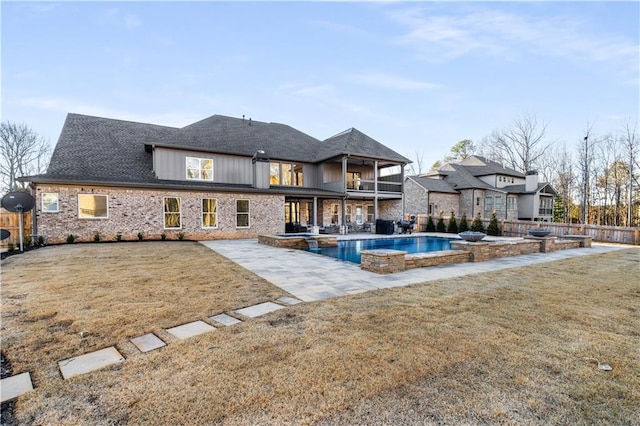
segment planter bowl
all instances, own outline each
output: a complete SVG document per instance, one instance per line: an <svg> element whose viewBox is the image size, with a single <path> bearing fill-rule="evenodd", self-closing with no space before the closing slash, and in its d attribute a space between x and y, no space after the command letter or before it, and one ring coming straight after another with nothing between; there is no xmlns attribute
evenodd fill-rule
<svg viewBox="0 0 640 426"><path fill-rule="evenodd" d="M543 228L534 228L536 229L531 229L527 232L533 236L538 237L544 237L549 235L552 231L551 229Z"/></svg>
<svg viewBox="0 0 640 426"><path fill-rule="evenodd" d="M477 242L482 240L486 235L485 233L474 231L466 231L458 234L462 239L468 242Z"/></svg>

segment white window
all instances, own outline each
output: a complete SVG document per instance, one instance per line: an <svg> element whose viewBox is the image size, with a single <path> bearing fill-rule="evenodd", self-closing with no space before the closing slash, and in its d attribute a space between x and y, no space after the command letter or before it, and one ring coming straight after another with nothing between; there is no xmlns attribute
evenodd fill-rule
<svg viewBox="0 0 640 426"><path fill-rule="evenodd" d="M361 225L363 224L363 206L361 205L356 205L355 212L356 224Z"/></svg>
<svg viewBox="0 0 640 426"><path fill-rule="evenodd" d="M369 205L368 207L367 205L367 222L372 223L374 219L374 207L373 205Z"/></svg>
<svg viewBox="0 0 640 426"><path fill-rule="evenodd" d="M345 207L345 217L346 223L351 223L352 219L352 206L349 204L348 203Z"/></svg>
<svg viewBox="0 0 640 426"><path fill-rule="evenodd" d="M41 203L42 209L41 207L42 212L59 212L59 202L58 193L42 193L41 198Z"/></svg>
<svg viewBox="0 0 640 426"><path fill-rule="evenodd" d="M213 159L201 158L190 157L186 157L186 178L189 180L196 180L213 181Z"/></svg>
<svg viewBox="0 0 640 426"><path fill-rule="evenodd" d="M236 227L241 228L246 228L250 227L250 205L249 200L236 200Z"/></svg>
<svg viewBox="0 0 640 426"><path fill-rule="evenodd" d="M218 226L218 222L217 221L218 217L217 206L217 199L212 199L208 198L206 199L202 199L202 227L207 228L214 228Z"/></svg>
<svg viewBox="0 0 640 426"><path fill-rule="evenodd" d="M181 199L177 197L164 197L163 201L164 217L164 229L181 229Z"/></svg>
<svg viewBox="0 0 640 426"><path fill-rule="evenodd" d="M518 198L509 196L507 199L507 209L510 210L514 210L518 207L516 207L516 201L517 199Z"/></svg>
<svg viewBox="0 0 640 426"><path fill-rule="evenodd" d="M271 162L270 165L270 184L273 185L280 185L280 163L276 162Z"/></svg>
<svg viewBox="0 0 640 426"><path fill-rule="evenodd" d="M334 224L338 224L339 222L339 208L338 204L333 204L331 207L331 223Z"/></svg>
<svg viewBox="0 0 640 426"><path fill-rule="evenodd" d="M83 194L78 194L78 217L85 219L101 219L108 218L108 199L107 195Z"/></svg>

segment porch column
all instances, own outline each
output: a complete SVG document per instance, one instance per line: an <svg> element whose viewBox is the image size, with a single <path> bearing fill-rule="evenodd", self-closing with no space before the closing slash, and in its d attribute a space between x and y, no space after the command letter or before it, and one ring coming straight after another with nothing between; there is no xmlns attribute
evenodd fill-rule
<svg viewBox="0 0 640 426"><path fill-rule="evenodd" d="M313 199L313 227L318 226L317 219L318 210L317 207L318 203L316 202L318 201L317 197L314 196Z"/></svg>
<svg viewBox="0 0 640 426"><path fill-rule="evenodd" d="M376 223L375 222L378 218L379 214L378 209L378 160L375 160L374 163L374 224Z"/></svg>
<svg viewBox="0 0 640 426"><path fill-rule="evenodd" d="M340 225L341 233L342 234L346 234L347 232L346 217L346 199L344 196L342 199L341 224L341 227Z"/></svg>

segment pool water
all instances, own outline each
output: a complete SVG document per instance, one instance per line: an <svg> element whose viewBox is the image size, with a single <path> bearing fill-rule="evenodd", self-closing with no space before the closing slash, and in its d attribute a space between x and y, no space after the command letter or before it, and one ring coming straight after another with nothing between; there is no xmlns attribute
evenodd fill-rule
<svg viewBox="0 0 640 426"><path fill-rule="evenodd" d="M355 263L361 263L361 257L360 253L362 250L385 249L401 250L410 253L418 253L448 250L451 248L449 239L444 238L424 237L410 237L406 238L398 238L376 239L359 240L339 241L337 247L323 247L315 249L309 249L308 251Z"/></svg>

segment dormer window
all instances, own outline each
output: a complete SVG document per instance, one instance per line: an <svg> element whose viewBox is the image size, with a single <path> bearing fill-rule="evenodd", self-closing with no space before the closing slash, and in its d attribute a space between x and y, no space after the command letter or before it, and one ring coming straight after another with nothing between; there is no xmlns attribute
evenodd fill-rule
<svg viewBox="0 0 640 426"><path fill-rule="evenodd" d="M188 180L192 180L213 181L213 159L207 158L186 157L186 177Z"/></svg>

